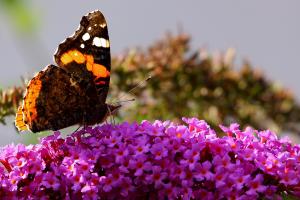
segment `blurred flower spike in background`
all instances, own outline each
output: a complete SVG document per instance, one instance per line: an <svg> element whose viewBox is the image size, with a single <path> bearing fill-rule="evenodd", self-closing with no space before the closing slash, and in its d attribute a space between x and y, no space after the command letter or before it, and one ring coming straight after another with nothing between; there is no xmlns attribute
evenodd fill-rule
<svg viewBox="0 0 300 200"><path fill-rule="evenodd" d="M44 198L59 199L161 199L167 198L172 199L223 199L279 199L283 197L300 197L300 145L294 145L287 139L279 139L272 131L258 131L251 128L240 130L238 124L233 124L228 127L220 126L222 131L226 136L218 137L215 132L205 121L194 118L183 118L184 125L178 124L168 121L156 121L152 123L145 121L130 124L126 122L118 125L104 125L80 130L63 139L59 132L42 139L40 144L25 146L21 144L17 145L7 145L1 149L0 158L1 165L0 170L1 198L12 199Z"/></svg>

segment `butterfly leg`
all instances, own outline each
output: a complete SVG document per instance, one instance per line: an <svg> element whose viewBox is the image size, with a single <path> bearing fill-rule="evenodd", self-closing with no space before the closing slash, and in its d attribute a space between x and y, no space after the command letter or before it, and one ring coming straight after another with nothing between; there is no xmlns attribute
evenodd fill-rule
<svg viewBox="0 0 300 200"><path fill-rule="evenodd" d="M112 114L111 117L111 124L116 125L114 116Z"/></svg>
<svg viewBox="0 0 300 200"><path fill-rule="evenodd" d="M73 132L77 132L81 127L79 124L78 128Z"/></svg>
<svg viewBox="0 0 300 200"><path fill-rule="evenodd" d="M83 116L83 128L85 131L88 125L87 124L87 119L86 115L87 117L87 113L88 112L84 111Z"/></svg>
<svg viewBox="0 0 300 200"><path fill-rule="evenodd" d="M109 118L111 114L111 111L109 107L108 108L108 113L109 113L105 119L105 124L108 125L109 124L108 120L108 116Z"/></svg>
<svg viewBox="0 0 300 200"><path fill-rule="evenodd" d="M114 125L115 125L115 120L113 114L113 113L108 105L108 110L109 114L108 117L110 117L110 123Z"/></svg>

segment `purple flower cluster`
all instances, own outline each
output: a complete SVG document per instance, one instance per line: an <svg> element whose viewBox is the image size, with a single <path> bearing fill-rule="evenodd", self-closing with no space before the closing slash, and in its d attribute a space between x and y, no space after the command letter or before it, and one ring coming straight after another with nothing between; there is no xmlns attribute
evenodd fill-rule
<svg viewBox="0 0 300 200"><path fill-rule="evenodd" d="M300 145L292 145L290 141L277 138L275 134L270 131L258 131L248 128L242 132L237 124L233 124L229 127L220 126L226 136L218 137L205 121L194 118L184 118L183 121L188 125L178 125L171 122L156 121L152 123L144 121L140 124L135 123L131 124L125 122L119 125L105 125L87 128L78 131L63 139L58 131L42 140L40 144L27 146L21 145L9 145L1 149L0 156L0 199L201 199L237 199L241 200L254 199L281 199L281 195L292 195L300 198Z"/></svg>

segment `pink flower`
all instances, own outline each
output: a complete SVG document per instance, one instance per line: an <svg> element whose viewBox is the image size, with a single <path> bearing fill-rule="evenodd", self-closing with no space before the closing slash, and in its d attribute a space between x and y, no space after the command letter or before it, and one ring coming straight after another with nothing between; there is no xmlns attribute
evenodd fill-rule
<svg viewBox="0 0 300 200"><path fill-rule="evenodd" d="M216 166L221 167L228 168L228 169L233 167L235 165L231 163L230 158L226 153L225 155L221 157L218 155L214 157L212 163Z"/></svg>
<svg viewBox="0 0 300 200"><path fill-rule="evenodd" d="M220 126L220 127L224 133L225 132L229 137L231 137L235 134L238 135L240 131L239 128L239 124L235 123L232 124L228 127L221 125Z"/></svg>
<svg viewBox="0 0 300 200"><path fill-rule="evenodd" d="M166 131L167 134L174 137L175 140L176 138L176 140L188 138L190 134L186 126L171 126L167 128Z"/></svg>
<svg viewBox="0 0 300 200"><path fill-rule="evenodd" d="M150 144L145 142L146 141L141 141L143 140L139 141L138 142L136 145L129 145L129 147L133 153L134 152L136 155L145 154L143 153L148 153L150 149Z"/></svg>
<svg viewBox="0 0 300 200"><path fill-rule="evenodd" d="M195 179L196 177L197 181L201 181L205 179L208 180L212 180L213 176L213 173L211 171L212 164L208 161L206 161L201 164L197 165L195 175Z"/></svg>
<svg viewBox="0 0 300 200"><path fill-rule="evenodd" d="M81 174L73 174L75 175L69 178L72 180L73 180L73 184L71 188L73 189L71 190L78 191L82 189L82 185L85 181L85 176L84 176Z"/></svg>
<svg viewBox="0 0 300 200"><path fill-rule="evenodd" d="M167 156L168 154L168 150L166 148L165 149L163 145L159 144L153 144L150 151L154 156L155 159L157 160L161 160L162 158Z"/></svg>
<svg viewBox="0 0 300 200"><path fill-rule="evenodd" d="M119 186L121 183L124 177L122 174L120 174L118 169L117 168L113 168L115 169L112 169L111 173L112 177L112 181L113 181L112 185L115 186Z"/></svg>
<svg viewBox="0 0 300 200"><path fill-rule="evenodd" d="M161 167L157 166L153 166L152 169L152 173L153 174L146 176L146 180L150 183L154 183L156 189L160 188L163 184L163 179L167 177L167 173L166 172L162 172L162 171Z"/></svg>
<svg viewBox="0 0 300 200"><path fill-rule="evenodd" d="M17 191L19 181L21 181L24 177L25 174L19 170L15 170L17 171L13 171L9 173L9 177L10 181L8 183L8 181L4 183L6 185L11 187L9 188L13 191ZM27 175L26 173L26 175L25 178Z"/></svg>
<svg viewBox="0 0 300 200"><path fill-rule="evenodd" d="M87 184L81 189L82 194L83 193L82 197L83 195L83 199L88 199L97 200L98 198L98 188L96 186L92 186Z"/></svg>
<svg viewBox="0 0 300 200"><path fill-rule="evenodd" d="M195 190L193 195L194 197L198 197L202 199L200 200L211 200L216 199L213 194L213 193L208 191L204 189L198 189L200 190Z"/></svg>
<svg viewBox="0 0 300 200"><path fill-rule="evenodd" d="M113 178L111 174L106 177L101 177L101 182L105 183L104 184L103 189L105 192L108 192L112 190L113 180Z"/></svg>
<svg viewBox="0 0 300 200"><path fill-rule="evenodd" d="M227 174L225 168L221 167L220 167L215 170L217 170L215 174L214 175L213 179L215 180L216 188L219 188L224 186L225 184L226 186L226 181L228 174L228 172Z"/></svg>
<svg viewBox="0 0 300 200"><path fill-rule="evenodd" d="M294 145L288 140L278 139L271 131L257 131L250 128L240 130L238 124L233 124L229 127L221 127L228 136L218 137L205 121L194 118L183 118L187 125L178 125L174 123L158 121L152 122L144 121L140 124L123 123L118 125L105 124L100 126L86 127L64 138L57 132L41 140L40 144L27 146L23 145L8 145L0 150L0 199L143 199L238 199L242 200L262 198L267 199L279 199L282 193L293 194L296 198L300 197L299 175L300 169L300 145Z"/></svg>
<svg viewBox="0 0 300 200"><path fill-rule="evenodd" d="M22 157L19 159L16 158L16 157L12 157L7 160L10 165L13 169L17 169L21 168L27 164L27 159L26 159L23 157Z"/></svg>
<svg viewBox="0 0 300 200"><path fill-rule="evenodd" d="M265 143L267 141L277 140L277 138L276 134L269 130L265 131L260 131L258 134L259 138L260 136L261 142L261 143Z"/></svg>
<svg viewBox="0 0 300 200"><path fill-rule="evenodd" d="M43 178L41 184L47 188L51 188L55 190L58 190L60 186L60 182L56 176L54 176L56 175L50 172L49 172L47 173L43 176Z"/></svg>
<svg viewBox="0 0 300 200"><path fill-rule="evenodd" d="M165 144L171 154L174 155L178 152L184 152L187 147L184 145L182 140L178 140L177 138L175 139L169 140L167 144Z"/></svg>
<svg viewBox="0 0 300 200"><path fill-rule="evenodd" d="M276 186L267 186L267 187L264 193L266 196L266 198L273 199L275 199L275 196L277 195L275 195L277 188Z"/></svg>
<svg viewBox="0 0 300 200"><path fill-rule="evenodd" d="M120 186L121 190L121 194L123 197L127 197L129 192L130 192L134 191L134 187L130 178L126 177L122 179Z"/></svg>
<svg viewBox="0 0 300 200"><path fill-rule="evenodd" d="M122 163L127 156L128 156L129 152L129 151L125 146L124 144L120 144L122 145L118 145L120 146L116 149L115 154L116 157L115 158L116 163Z"/></svg>
<svg viewBox="0 0 300 200"><path fill-rule="evenodd" d="M257 151L250 148L245 148L247 149L243 149L238 151L238 155L242 158L249 161L254 160L252 159L258 156L254 154L257 153L255 152Z"/></svg>
<svg viewBox="0 0 300 200"><path fill-rule="evenodd" d="M193 196L194 198L193 191L190 185L186 185L183 181L182 185L180 194L181 192L182 196L182 199L184 200L188 200L192 198Z"/></svg>
<svg viewBox="0 0 300 200"><path fill-rule="evenodd" d="M237 168L234 173L233 173L229 176L231 180L233 180L235 182L234 187L239 191L248 183L250 182L251 178L250 174L245 174L243 169L241 168Z"/></svg>
<svg viewBox="0 0 300 200"><path fill-rule="evenodd" d="M295 185L300 183L300 179L299 174L294 171L290 170L287 170L287 171L281 174L281 178L282 178L280 182L281 183L282 183L287 186L290 185Z"/></svg>
<svg viewBox="0 0 300 200"><path fill-rule="evenodd" d="M113 131L110 137L104 139L105 144L107 144L109 148L110 147L114 147L114 146L119 144L121 142L122 138L120 133L116 131Z"/></svg>
<svg viewBox="0 0 300 200"><path fill-rule="evenodd" d="M180 163L185 166L188 166L190 170L193 170L194 169L196 164L199 160L200 159L199 155L200 150L197 152L198 151L188 150L184 153L184 156L182 156L186 159L184 161L183 159Z"/></svg>
<svg viewBox="0 0 300 200"><path fill-rule="evenodd" d="M246 193L249 195L257 195L258 192L261 193L263 192L268 188L262 184L263 180L263 176L260 174L259 174L254 178L256 179L250 180L247 184L247 185L249 188L249 189Z"/></svg>
<svg viewBox="0 0 300 200"><path fill-rule="evenodd" d="M178 187L171 185L173 184L167 183L169 184L164 184L164 187L163 188L165 189L161 190L161 193L163 193L159 196L164 196L169 198L167 199L176 199L178 197L179 189Z"/></svg>
<svg viewBox="0 0 300 200"><path fill-rule="evenodd" d="M129 167L134 170L135 170L135 171L134 175L136 176L140 176L142 175L144 171L148 171L151 170L151 163L148 161L146 161L146 157L141 155L139 156L136 157L136 158L129 161Z"/></svg>

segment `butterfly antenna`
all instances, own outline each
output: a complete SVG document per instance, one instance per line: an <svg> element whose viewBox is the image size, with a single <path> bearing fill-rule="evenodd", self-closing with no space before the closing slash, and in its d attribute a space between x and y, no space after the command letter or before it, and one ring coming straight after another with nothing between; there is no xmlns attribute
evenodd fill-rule
<svg viewBox="0 0 300 200"><path fill-rule="evenodd" d="M130 99L122 100L115 102L117 105L121 104L135 101L135 98Z"/></svg>
<svg viewBox="0 0 300 200"><path fill-rule="evenodd" d="M108 116L111 120L111 124L115 124L112 122L114 121L112 112L109 106L107 106L109 114ZM108 124L108 121L106 117L106 121L105 119L106 124Z"/></svg>
<svg viewBox="0 0 300 200"><path fill-rule="evenodd" d="M127 94L132 94L133 96L133 92L137 89L141 87L147 83L152 77L150 74L147 78L141 81L137 84L125 94L121 95L122 96L117 99L121 99L115 103L130 102L135 100L134 98L125 100L121 100L125 97L129 95ZM114 98L113 103L115 100Z"/></svg>

